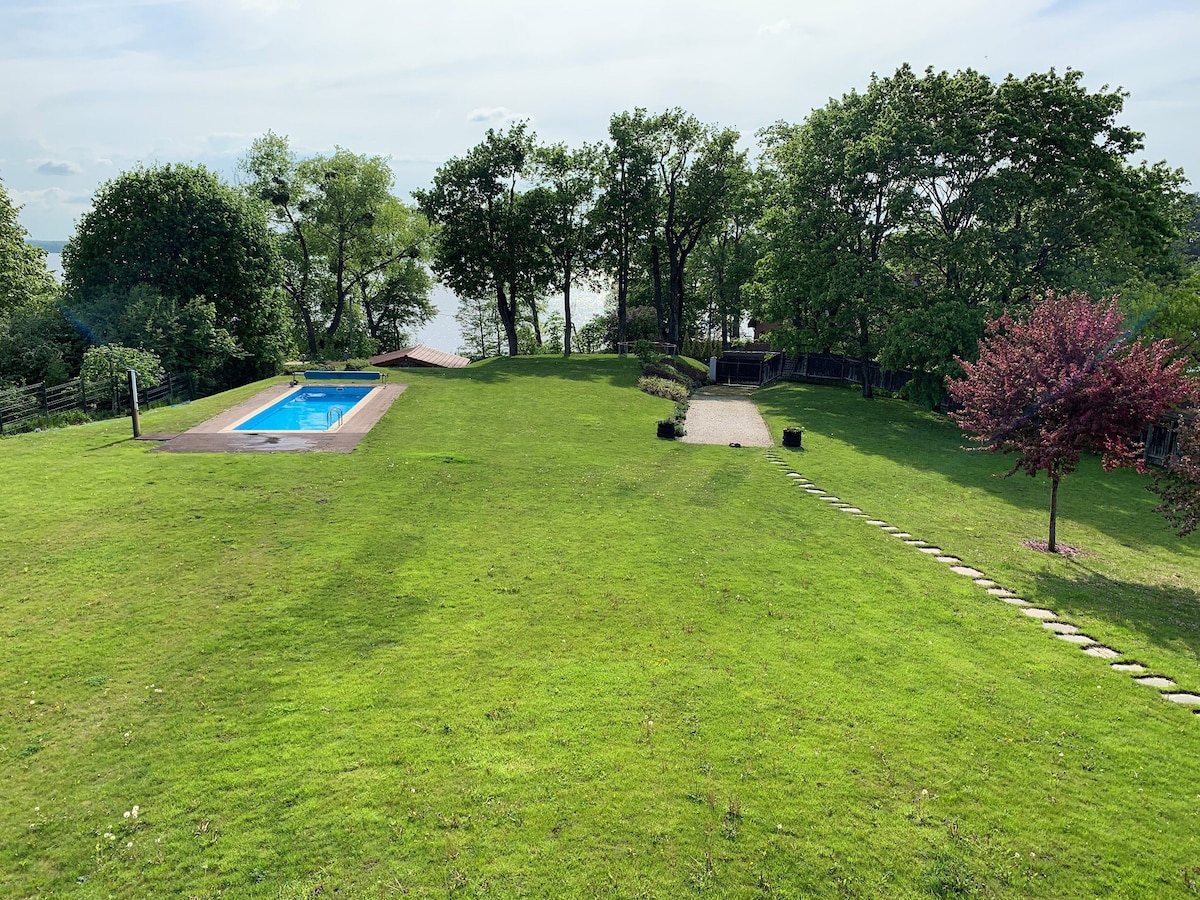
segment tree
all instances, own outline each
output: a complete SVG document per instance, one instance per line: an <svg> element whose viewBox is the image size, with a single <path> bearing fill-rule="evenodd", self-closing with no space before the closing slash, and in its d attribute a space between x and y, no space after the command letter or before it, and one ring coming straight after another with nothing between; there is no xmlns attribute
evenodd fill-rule
<svg viewBox="0 0 1200 900"><path fill-rule="evenodd" d="M1161 512L1180 537L1190 534L1200 525L1200 420L1182 421L1178 431L1176 455L1168 461L1164 470L1156 473L1148 489L1158 494L1161 502L1155 511Z"/></svg>
<svg viewBox="0 0 1200 900"><path fill-rule="evenodd" d="M744 289L753 277L760 250L759 237L754 227L762 212L761 197L757 181L748 169L742 169L732 178L723 216L717 221L697 247L697 275L694 279L693 293L705 304L696 312L705 316L707 336L711 341L715 330L722 349L728 349L731 341L740 337L740 324L745 315L747 302Z"/></svg>
<svg viewBox="0 0 1200 900"><path fill-rule="evenodd" d="M795 349L842 348L867 360L876 353L884 367L913 369L910 391L936 402L944 397L944 377L957 370L956 357L971 357L985 323L1030 294L1054 287L1110 293L1134 277L1178 278L1181 257L1177 237L1194 210L1181 190L1182 174L1163 165L1132 165L1131 158L1142 149L1141 134L1116 123L1126 95L1119 90L1086 91L1076 70L1007 78L1000 84L975 71L915 73L907 64L889 78L873 78L865 93L852 92L814 112L801 126L780 124L764 132L763 174L771 189L762 224L767 247L756 283L758 319L790 321Z"/></svg>
<svg viewBox="0 0 1200 900"><path fill-rule="evenodd" d="M0 181L0 383L22 384L28 382L61 381L78 368L80 352L77 336L57 307L58 289L46 266L46 252L27 243L28 235L18 219L18 208L12 204L4 185Z"/></svg>
<svg viewBox="0 0 1200 900"><path fill-rule="evenodd" d="M28 234L18 219L19 208L13 205L2 181L0 181L0 319L12 311L53 294L55 290L54 280L46 267L46 252L27 243Z"/></svg>
<svg viewBox="0 0 1200 900"><path fill-rule="evenodd" d="M595 242L589 221L597 189L598 148L587 145L573 152L561 144L535 148L534 156L537 176L542 183L534 190L531 200L542 205L534 217L540 224L546 252L554 265L553 284L563 295L563 311L562 330L556 342L565 356L570 356L572 327L570 296L573 281L591 267L590 250Z"/></svg>
<svg viewBox="0 0 1200 900"><path fill-rule="evenodd" d="M502 133L489 128L484 140L461 158L454 158L439 167L430 190L413 192L423 213L439 227L435 243L433 270L460 297L477 301L484 297L494 297L507 340L509 356L520 353L518 331L524 302L537 340L540 345L537 304L552 278L552 263L540 232L539 205L528 194L535 137L522 121Z"/></svg>
<svg viewBox="0 0 1200 900"><path fill-rule="evenodd" d="M459 353L474 359L483 359L503 354L506 337L503 324L500 319L495 302L485 298L459 297L459 310L454 315L464 342L458 350Z"/></svg>
<svg viewBox="0 0 1200 900"><path fill-rule="evenodd" d="M874 78L866 94L852 92L816 111L800 126L779 124L764 132L763 177L769 192L762 224L766 245L759 271L757 317L791 322L793 349L840 350L858 355L862 365L863 397L871 397L870 361L875 357L885 327L906 288L901 278L885 264L886 243L903 228L916 199L906 176L906 145L886 112L891 105L889 83Z"/></svg>
<svg viewBox="0 0 1200 900"><path fill-rule="evenodd" d="M746 167L746 154L735 149L739 134L732 129L719 129L701 124L696 118L677 108L655 117L651 134L659 196L659 215L651 250L657 250L660 240L665 247L667 259L667 295L665 309L657 295L656 304L664 314L667 341L680 346L684 331L686 296L685 265L704 234L724 213L733 182ZM658 267L658 255L655 251L652 266Z"/></svg>
<svg viewBox="0 0 1200 900"><path fill-rule="evenodd" d="M1056 529L1058 487L1062 478L1074 471L1083 452L1102 453L1104 468L1142 465L1136 453L1138 436L1168 408L1198 394L1196 384L1185 377L1185 360L1172 357L1174 345L1168 340L1145 342L1125 329L1116 298L1096 304L1084 294L1062 295L1050 290L1022 322L1004 316L988 324L988 337L980 342L978 362L959 361L966 377L949 382L950 395L963 407L950 415L984 451L1019 454L1008 476L1021 469L1032 477L1045 470L1051 482L1049 552L1057 552Z"/></svg>
<svg viewBox="0 0 1200 900"><path fill-rule="evenodd" d="M203 167L169 165L131 170L102 186L63 252L66 303L72 315L102 344L120 332L125 341L147 350L173 352L170 347L156 347L151 333L130 334L139 303L146 315L151 308L161 329L187 331L197 322L211 323L216 338L202 366L219 386L229 386L276 372L290 345L286 313L275 290L280 262L261 211Z"/></svg>
<svg viewBox="0 0 1200 900"><path fill-rule="evenodd" d="M137 374L138 383L143 387L151 387L161 383L165 376L160 360L153 352L112 344L88 348L84 356L80 375L85 382L103 386L111 392L113 412L119 409L120 387L129 370L134 370Z"/></svg>
<svg viewBox="0 0 1200 900"><path fill-rule="evenodd" d="M653 151L651 144L652 123L643 109L612 115L609 125L609 144L604 147L600 163L600 179L601 191L594 209L592 223L598 246L600 267L610 275L615 285L617 334L616 345L622 354L628 339L625 328L630 288L639 244L648 240L654 229L656 186Z"/></svg>
<svg viewBox="0 0 1200 900"><path fill-rule="evenodd" d="M256 140L239 166L250 178L245 190L268 208L284 262L282 283L304 335L310 357L316 359L338 353L353 355L363 349L354 330L361 315L370 338L377 343L397 343L405 328L426 323L435 313L428 299L431 284L421 262L430 242L428 223L392 195L393 176L385 160L337 148L334 153L300 160L290 147L287 139L270 132ZM360 304L359 316L352 308L356 298Z"/></svg>

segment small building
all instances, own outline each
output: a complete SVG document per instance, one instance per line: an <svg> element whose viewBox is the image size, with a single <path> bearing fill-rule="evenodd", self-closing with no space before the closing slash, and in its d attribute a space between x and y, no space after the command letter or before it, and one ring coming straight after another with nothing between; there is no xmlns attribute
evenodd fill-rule
<svg viewBox="0 0 1200 900"><path fill-rule="evenodd" d="M429 348L424 345L415 346L370 357L369 364L379 367L416 367L461 368L470 365L470 359L454 354Z"/></svg>

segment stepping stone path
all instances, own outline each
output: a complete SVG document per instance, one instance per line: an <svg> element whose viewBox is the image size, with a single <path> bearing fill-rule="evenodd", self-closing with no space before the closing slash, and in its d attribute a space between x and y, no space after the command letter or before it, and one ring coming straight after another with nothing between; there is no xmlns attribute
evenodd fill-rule
<svg viewBox="0 0 1200 900"><path fill-rule="evenodd" d="M980 576L982 574L973 568L968 566L959 565L951 566L951 571L957 574L973 578Z"/></svg>
<svg viewBox="0 0 1200 900"><path fill-rule="evenodd" d="M1134 679L1136 683L1147 686L1161 688L1168 688L1175 687L1176 683L1171 679L1160 676L1141 676Z"/></svg>
<svg viewBox="0 0 1200 900"><path fill-rule="evenodd" d="M1097 642L1090 637L1082 634L1074 633L1061 633L1056 636L1065 642L1087 646L1093 645Z"/></svg>
<svg viewBox="0 0 1200 900"><path fill-rule="evenodd" d="M1121 659L1121 652L1098 642L1090 636L1080 633L1078 626L1061 620L1053 610L1034 606L974 568L964 564L960 558L944 551L881 519L868 517L867 513L814 486L810 480L789 468L785 475L807 493L829 503L832 507L858 518L892 536L902 539L905 544L950 566L950 571L969 577L990 596L1019 609L1025 616L1039 621L1043 628L1059 640L1078 647L1086 655L1111 661L1110 668L1114 671L1133 674L1137 684L1162 690L1161 696L1164 700L1184 706L1193 707L1192 712L1200 718L1200 692L1166 690L1178 687L1175 681L1163 675L1146 674L1146 666L1133 660ZM789 465L768 451L767 460L783 468Z"/></svg>
<svg viewBox="0 0 1200 900"><path fill-rule="evenodd" d="M1070 623L1058 622L1043 622L1043 628L1061 635L1069 634L1074 635L1079 631L1078 627Z"/></svg>
<svg viewBox="0 0 1200 900"><path fill-rule="evenodd" d="M1200 705L1200 695L1187 692L1173 693L1163 694L1164 699L1180 704L1193 705Z"/></svg>

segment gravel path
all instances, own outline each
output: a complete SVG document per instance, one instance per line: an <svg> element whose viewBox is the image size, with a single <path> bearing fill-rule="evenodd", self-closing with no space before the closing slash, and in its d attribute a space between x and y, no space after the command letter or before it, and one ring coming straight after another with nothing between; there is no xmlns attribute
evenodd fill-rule
<svg viewBox="0 0 1200 900"><path fill-rule="evenodd" d="M681 440L688 443L709 444L725 444L738 443L745 447L772 447L773 440L757 407L749 397L752 388L726 385L701 387L691 398L685 423L686 434Z"/></svg>

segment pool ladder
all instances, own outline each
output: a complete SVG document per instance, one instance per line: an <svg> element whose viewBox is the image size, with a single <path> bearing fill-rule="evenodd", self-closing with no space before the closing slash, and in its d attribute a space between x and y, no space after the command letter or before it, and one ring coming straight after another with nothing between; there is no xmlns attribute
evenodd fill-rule
<svg viewBox="0 0 1200 900"><path fill-rule="evenodd" d="M331 406L327 411L326 415L327 421L327 429L332 429L341 423L344 415L344 410L338 406Z"/></svg>

